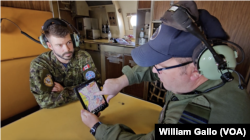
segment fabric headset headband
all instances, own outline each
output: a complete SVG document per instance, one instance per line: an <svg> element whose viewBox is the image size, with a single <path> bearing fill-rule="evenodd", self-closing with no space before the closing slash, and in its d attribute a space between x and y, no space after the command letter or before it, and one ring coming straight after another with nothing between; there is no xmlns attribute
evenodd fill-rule
<svg viewBox="0 0 250 140"><path fill-rule="evenodd" d="M43 28L43 30L47 30L50 25L55 24L61 25L67 27L67 24L59 19L57 18L53 18L48 20L44 23Z"/></svg>

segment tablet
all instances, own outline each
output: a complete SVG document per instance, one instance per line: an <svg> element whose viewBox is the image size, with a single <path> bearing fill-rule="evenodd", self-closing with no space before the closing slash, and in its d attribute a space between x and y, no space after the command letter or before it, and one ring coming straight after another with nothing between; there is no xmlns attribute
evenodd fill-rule
<svg viewBox="0 0 250 140"><path fill-rule="evenodd" d="M93 95L93 93L100 91L99 85L97 84L96 79L92 79L88 81L75 87L74 90L78 97L81 103L84 108L85 109L94 114L98 115L99 112L103 110L107 107L108 107L108 103L106 101L105 97L102 95Z"/></svg>

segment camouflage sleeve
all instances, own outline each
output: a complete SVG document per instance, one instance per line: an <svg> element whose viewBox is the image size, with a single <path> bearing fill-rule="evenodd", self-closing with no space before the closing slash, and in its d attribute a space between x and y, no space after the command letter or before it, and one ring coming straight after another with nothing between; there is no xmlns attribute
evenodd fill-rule
<svg viewBox="0 0 250 140"><path fill-rule="evenodd" d="M124 66L122 70L123 73L127 76L129 83L129 85L137 84L142 82L145 81L152 81L159 80L158 76L156 76L158 75L152 72L152 67L141 67L137 65L132 68L128 66Z"/></svg>
<svg viewBox="0 0 250 140"><path fill-rule="evenodd" d="M96 139L99 140L129 140L153 140L155 135L154 130L147 134L135 134L133 130L126 126L122 124L118 124L112 125L101 124L97 129L95 136Z"/></svg>
<svg viewBox="0 0 250 140"><path fill-rule="evenodd" d="M34 62L32 60L30 67L30 89L34 96L37 102L40 106L42 108L54 108L60 106L69 102L74 101L78 99L76 94L73 91L73 90L75 86L68 87L64 87L63 91L59 92L52 92L54 85L53 79L48 69L45 68L38 65Z"/></svg>

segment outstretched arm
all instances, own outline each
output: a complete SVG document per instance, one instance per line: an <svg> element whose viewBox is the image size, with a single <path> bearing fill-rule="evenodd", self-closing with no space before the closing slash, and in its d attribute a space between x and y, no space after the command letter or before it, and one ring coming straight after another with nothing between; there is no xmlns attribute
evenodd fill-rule
<svg viewBox="0 0 250 140"><path fill-rule="evenodd" d="M129 85L134 85L132 84L140 83L144 81L152 81L159 80L158 75L152 72L152 67L141 67L137 65L132 68L128 66L124 66L122 70L122 72L125 74L120 77L112 79L107 79L104 84L103 86L103 90L99 92L95 93L95 95L108 95L107 100L109 102L111 98L112 98L118 94L123 88Z"/></svg>

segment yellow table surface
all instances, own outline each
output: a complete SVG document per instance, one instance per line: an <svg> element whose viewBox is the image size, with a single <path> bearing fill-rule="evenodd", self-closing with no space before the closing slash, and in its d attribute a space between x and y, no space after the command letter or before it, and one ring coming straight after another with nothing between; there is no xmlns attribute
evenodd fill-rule
<svg viewBox="0 0 250 140"><path fill-rule="evenodd" d="M42 109L25 117L14 122L1 128L1 136L2 140L94 140L95 138L90 134L89 129L81 120L80 113L81 109L83 108L80 102L81 101L77 101L54 109ZM139 134L151 132L154 128L154 126L157 122L162 107L140 99L121 93L120 93L110 101L108 108L101 112L101 116L99 118L102 123L109 124L118 124L116 123L124 124L133 129L135 133Z"/></svg>

